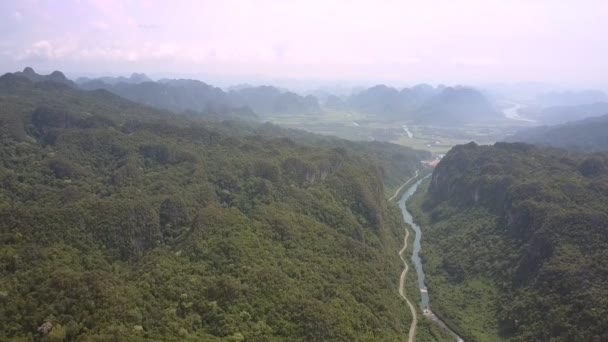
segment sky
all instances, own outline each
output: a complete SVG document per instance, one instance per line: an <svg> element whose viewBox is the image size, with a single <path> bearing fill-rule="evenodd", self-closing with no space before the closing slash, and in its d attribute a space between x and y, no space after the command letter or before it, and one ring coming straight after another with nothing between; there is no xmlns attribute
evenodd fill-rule
<svg viewBox="0 0 608 342"><path fill-rule="evenodd" d="M361 81L407 84L420 83L509 83L531 81L577 86L598 87L608 85L608 0L304 0L201 0L197 1L63 0L1 0L0 5L0 72L7 72L31 66L40 71L62 70L68 74L128 74L135 72L180 77L198 75L244 81L248 78Z"/></svg>

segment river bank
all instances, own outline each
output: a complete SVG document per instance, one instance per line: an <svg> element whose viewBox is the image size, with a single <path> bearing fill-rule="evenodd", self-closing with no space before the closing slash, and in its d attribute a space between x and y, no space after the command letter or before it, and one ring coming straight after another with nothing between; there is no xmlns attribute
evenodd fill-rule
<svg viewBox="0 0 608 342"><path fill-rule="evenodd" d="M407 247L407 236L409 235L409 228L413 229L415 233L415 237L413 242L412 255L411 261L416 270L418 288L419 292L419 307L425 317L437 325L452 336L452 340L461 341L464 340L438 316L431 310L430 303L429 292L425 282L425 275L422 267L422 263L420 257L422 232L419 226L414 222L413 217L406 205L407 201L415 194L418 187L422 182L430 176L428 173L421 178L417 179L413 185L409 186L400 198L398 203L403 215L404 220L408 228L406 232L406 238L404 247L399 254L405 264L405 269L400 282L400 293L411 307L410 301L402 292L404 274L407 273L408 265L403 257L403 253ZM415 332L417 320L414 320L410 329L410 336L413 329ZM408 341L412 341L411 336Z"/></svg>

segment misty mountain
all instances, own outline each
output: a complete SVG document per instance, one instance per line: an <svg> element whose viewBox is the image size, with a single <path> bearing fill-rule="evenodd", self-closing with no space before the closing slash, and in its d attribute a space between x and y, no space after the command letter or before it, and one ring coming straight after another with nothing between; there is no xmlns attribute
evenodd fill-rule
<svg viewBox="0 0 608 342"><path fill-rule="evenodd" d="M589 118L582 120L559 125L538 127L524 130L512 136L506 138L505 140L511 142L523 142L540 145L550 146L578 151L593 152L608 150L608 110L605 116Z"/></svg>
<svg viewBox="0 0 608 342"><path fill-rule="evenodd" d="M479 91L472 88L464 87L446 87L431 98L418 109L418 121L421 122L438 124L449 123L457 124L460 123L489 121L493 120L502 119L502 114L494 108L487 98Z"/></svg>
<svg viewBox="0 0 608 342"><path fill-rule="evenodd" d="M569 106L559 106L543 108L536 107L532 107L520 109L522 115L540 122L550 125L560 124L592 117L600 116L608 113L608 102L597 102L588 104Z"/></svg>
<svg viewBox="0 0 608 342"><path fill-rule="evenodd" d="M62 84L70 86L75 86L75 83L68 79L62 72L58 71L53 71L50 75L44 75L38 74L30 67L26 67L23 71L14 73L15 75L24 77L31 81L36 83L41 82L53 82Z"/></svg>
<svg viewBox="0 0 608 342"><path fill-rule="evenodd" d="M253 109L257 113L269 115L276 114L295 114L318 113L322 111L316 98L310 95L303 97L292 92L286 92L272 86L259 86L257 87L244 88L227 92L227 99L230 104L234 106L247 106Z"/></svg>
<svg viewBox="0 0 608 342"><path fill-rule="evenodd" d="M536 97L536 102L543 106L569 106L587 104L604 101L604 102L608 102L608 95L600 91L594 90L587 90L578 92L573 91L551 92L541 94Z"/></svg>
<svg viewBox="0 0 608 342"><path fill-rule="evenodd" d="M348 104L351 109L367 114L381 116L396 117L403 116L404 113L412 109L409 105L409 99L407 95L394 88L383 85L376 85L351 96L348 100Z"/></svg>
<svg viewBox="0 0 608 342"><path fill-rule="evenodd" d="M435 88L429 85L423 84L399 90L385 85L378 85L364 90L348 98L347 104L350 109L392 120L409 120L431 124L460 123L501 119L502 115L497 111L481 92L472 88L459 86L455 87L439 87Z"/></svg>
<svg viewBox="0 0 608 342"><path fill-rule="evenodd" d="M146 82L150 82L154 81L146 75L142 73L132 73L130 77L118 76L120 77L106 77L94 78L82 77L75 80L78 85L86 83L93 81L101 81L101 82L113 85L118 83L137 84Z"/></svg>
<svg viewBox="0 0 608 342"><path fill-rule="evenodd" d="M122 82L114 84L106 83L101 78L80 84L81 88L89 90L98 89L105 89L113 93L131 100L156 107L179 112L184 111L207 111L211 108L217 108L221 107L239 109L246 107L261 115L316 113L321 111L317 99L311 96L303 97L294 93L282 91L275 87L270 86L250 87L239 88L226 92L219 88L197 80L179 79L164 79L157 82L129 83Z"/></svg>
<svg viewBox="0 0 608 342"><path fill-rule="evenodd" d="M189 117L197 117L212 120L226 120L230 119L257 120L257 116L249 107L234 107L227 104L223 101L216 101L217 98L225 95L221 89L212 87L198 81L181 82L186 84L180 87L181 83L176 81L176 85L170 89L162 84L149 81L141 83L135 83L149 78L142 74L132 74L129 83L121 82L113 84L106 83L102 80L110 80L115 81L121 78L103 78L86 81L82 78L79 80L84 82L79 85L68 79L59 70L47 75L37 74L33 69L29 67L20 72L5 75L3 86L10 87L24 87L23 79L36 83L57 84L66 85L74 88L78 87L84 90L106 90L127 99L159 109L169 110L178 113L182 113ZM12 82L9 86L7 82Z"/></svg>

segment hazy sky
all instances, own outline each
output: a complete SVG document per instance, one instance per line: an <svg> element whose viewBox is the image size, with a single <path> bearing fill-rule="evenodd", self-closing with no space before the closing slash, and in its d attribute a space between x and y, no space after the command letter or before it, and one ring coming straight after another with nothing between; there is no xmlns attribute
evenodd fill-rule
<svg viewBox="0 0 608 342"><path fill-rule="evenodd" d="M400 83L421 82L469 83L535 81L594 86L608 84L608 0L448 0L390 1L272 0L238 1L234 0L164 1L89 0L24 1L1 0L0 5L0 68L3 73L29 65L44 71L59 69L69 72L128 73L135 71L151 73L207 74L250 77L361 80L374 80Z"/></svg>

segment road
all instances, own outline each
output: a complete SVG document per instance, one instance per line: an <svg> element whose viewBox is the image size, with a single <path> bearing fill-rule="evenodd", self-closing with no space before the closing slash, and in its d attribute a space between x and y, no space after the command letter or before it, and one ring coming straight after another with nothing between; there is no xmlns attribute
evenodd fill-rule
<svg viewBox="0 0 608 342"><path fill-rule="evenodd" d="M407 274L409 267L404 255L406 251L409 237L409 230L406 226L405 231L404 244L402 249L400 250L398 254L404 264L404 269L401 274L400 278L399 287L399 293L401 297L405 300L411 312L412 316L412 323L411 321L408 337L408 342L414 342L415 338L417 323L417 315L416 310L414 306L409 300L405 294L405 282ZM416 170L414 176L409 179L402 185L398 188L393 196L388 200L392 201L398 196L402 189L418 176L420 170Z"/></svg>
<svg viewBox="0 0 608 342"><path fill-rule="evenodd" d="M409 179L397 189L395 193L389 200L390 201L394 200L399 194L404 187L410 182L418 176L419 172L419 170L415 170L415 175Z"/></svg>
<svg viewBox="0 0 608 342"><path fill-rule="evenodd" d="M413 318L410 327L408 337L408 342L414 342L417 324L417 315L416 310L414 306L405 295L405 281L406 277L409 267L406 260L403 256L407 249L408 240L409 236L409 229L405 228L406 233L404 239L404 244L403 248L399 252L399 256L404 264L404 269L401 274L400 278L399 287L399 293L401 297L405 300L410 309Z"/></svg>

